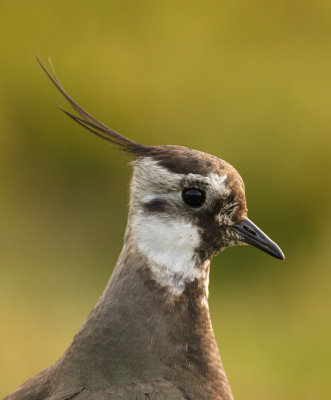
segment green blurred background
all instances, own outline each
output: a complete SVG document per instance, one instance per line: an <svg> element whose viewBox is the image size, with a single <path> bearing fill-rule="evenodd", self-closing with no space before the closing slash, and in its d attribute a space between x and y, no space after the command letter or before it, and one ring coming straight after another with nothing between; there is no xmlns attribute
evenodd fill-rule
<svg viewBox="0 0 331 400"><path fill-rule="evenodd" d="M211 272L210 308L222 358L236 399L331 399L330 378L331 333L330 318L330 280L331 60L331 2L326 0L304 1L127 1L1 0L0 87L0 215L1 219L0 244L0 397L57 359L68 345L103 290L119 253L126 222L130 169L123 158L106 143L76 125L57 110L55 102L64 103L33 58L34 51L46 63L50 55L65 88L80 104L111 127L135 140L148 144L180 144L212 153L234 164L245 179L250 217L282 247L288 259L282 263L253 248L231 248L214 259Z"/></svg>

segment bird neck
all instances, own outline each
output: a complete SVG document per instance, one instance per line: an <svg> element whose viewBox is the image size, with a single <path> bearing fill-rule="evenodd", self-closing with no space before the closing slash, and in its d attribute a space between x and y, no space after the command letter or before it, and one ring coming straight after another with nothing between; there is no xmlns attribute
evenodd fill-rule
<svg viewBox="0 0 331 400"><path fill-rule="evenodd" d="M103 378L115 385L135 381L147 382L165 379L183 390L190 399L232 399L230 389L222 365L211 324L207 300L208 274L202 278L187 283L183 293L176 295L166 286L162 286L155 280L146 256L141 253L134 242L127 237L120 257L104 292L62 360L70 368L73 359L77 361L77 357L84 360L83 365L88 365L93 374L102 374ZM80 371L84 375L87 371ZM205 267L209 269L209 263Z"/></svg>

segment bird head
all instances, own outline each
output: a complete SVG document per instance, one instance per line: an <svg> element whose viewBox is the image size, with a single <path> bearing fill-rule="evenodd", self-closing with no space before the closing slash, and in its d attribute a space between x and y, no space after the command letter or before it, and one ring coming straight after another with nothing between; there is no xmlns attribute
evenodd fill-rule
<svg viewBox="0 0 331 400"><path fill-rule="evenodd" d="M144 241L146 246L152 249L163 247L171 239L171 247L190 247L195 246L195 250L202 260L207 260L227 247L245 244L250 244L279 259L284 259L283 254L278 246L247 218L247 211L244 182L239 174L232 165L212 155L180 146L159 146L150 148L144 155L133 162L134 170L131 186L131 208L134 222L140 234L149 238Z"/></svg>
<svg viewBox="0 0 331 400"><path fill-rule="evenodd" d="M37 58L37 60L49 78L70 104L76 113L72 113L60 107L68 116L88 130L107 140L116 147L132 156L133 174L130 193L130 210L126 241L132 244L147 259L147 263L157 277L158 282L176 289L180 294L187 283L201 277L208 268L210 258L229 246L249 244L279 259L285 259L282 251L267 235L248 219L244 184L242 178L232 165L214 156L195 150L179 146L145 146L121 135L96 119L76 103L66 92L58 79L52 66L53 76Z"/></svg>

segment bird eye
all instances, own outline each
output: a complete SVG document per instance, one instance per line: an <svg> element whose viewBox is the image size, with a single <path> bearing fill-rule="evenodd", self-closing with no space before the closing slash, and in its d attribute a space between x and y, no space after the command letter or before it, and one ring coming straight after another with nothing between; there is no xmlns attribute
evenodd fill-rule
<svg viewBox="0 0 331 400"><path fill-rule="evenodd" d="M205 193L202 191L197 189L191 188L187 189L184 189L182 193L182 197L185 203L192 207L198 207L202 205L204 203L205 199Z"/></svg>

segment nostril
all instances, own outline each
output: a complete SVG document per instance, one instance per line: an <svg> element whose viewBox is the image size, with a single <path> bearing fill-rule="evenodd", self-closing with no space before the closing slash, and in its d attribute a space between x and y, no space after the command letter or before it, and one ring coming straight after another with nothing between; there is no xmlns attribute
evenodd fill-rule
<svg viewBox="0 0 331 400"><path fill-rule="evenodd" d="M256 232L252 229L247 226L244 225L243 228L244 230L251 234L255 236L256 234Z"/></svg>

